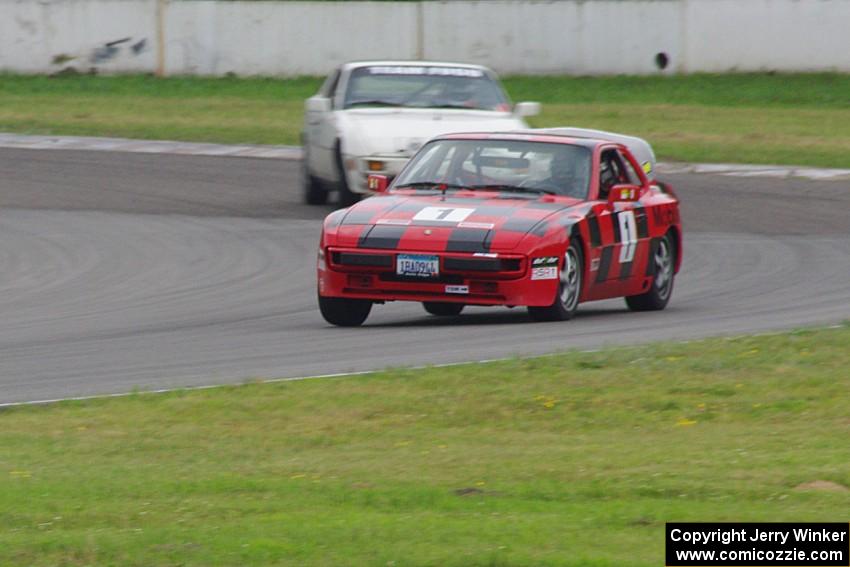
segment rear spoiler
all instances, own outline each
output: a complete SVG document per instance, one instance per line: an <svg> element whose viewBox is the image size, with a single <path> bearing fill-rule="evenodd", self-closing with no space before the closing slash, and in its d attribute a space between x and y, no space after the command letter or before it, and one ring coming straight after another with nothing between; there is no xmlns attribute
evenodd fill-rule
<svg viewBox="0 0 850 567"><path fill-rule="evenodd" d="M549 128L535 129L536 132L555 134L573 137L599 139L622 144L627 147L637 160L650 180L655 180L656 162L654 151L649 143L641 138L599 130L569 127L562 127L558 128Z"/></svg>

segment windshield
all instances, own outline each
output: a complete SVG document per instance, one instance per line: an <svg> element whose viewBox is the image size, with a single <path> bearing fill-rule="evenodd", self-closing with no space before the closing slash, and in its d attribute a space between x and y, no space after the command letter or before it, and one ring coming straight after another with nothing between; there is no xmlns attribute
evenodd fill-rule
<svg viewBox="0 0 850 567"><path fill-rule="evenodd" d="M586 199L588 194L591 166L591 152L587 148L568 144L511 140L438 140L426 144L416 155L393 184L393 188L438 186L444 184L449 188L494 189L533 193L548 193Z"/></svg>
<svg viewBox="0 0 850 567"><path fill-rule="evenodd" d="M484 72L478 69L455 67L409 66L373 66L354 69L349 78L344 104L345 108L376 106L390 106L420 108L450 108L509 111L510 107L507 99L499 85Z"/></svg>

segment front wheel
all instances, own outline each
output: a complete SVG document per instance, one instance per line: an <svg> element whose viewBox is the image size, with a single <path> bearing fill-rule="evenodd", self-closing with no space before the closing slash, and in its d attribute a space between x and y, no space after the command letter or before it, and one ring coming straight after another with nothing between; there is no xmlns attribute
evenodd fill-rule
<svg viewBox="0 0 850 567"><path fill-rule="evenodd" d="M305 140L304 147L304 154L302 158L302 182L304 198L305 203L309 205L325 205L328 199L328 191L310 171L308 154L307 152L308 144Z"/></svg>
<svg viewBox="0 0 850 567"><path fill-rule="evenodd" d="M459 315L465 307L465 305L461 303L437 302L423 302L423 306L426 312L433 315L442 317L455 316Z"/></svg>
<svg viewBox="0 0 850 567"><path fill-rule="evenodd" d="M669 232L659 240L654 248L652 261L655 275L650 289L644 294L626 297L625 300L629 308L634 311L648 311L661 310L665 308L671 296L674 282L676 250L674 242Z"/></svg>
<svg viewBox="0 0 850 567"><path fill-rule="evenodd" d="M318 300L320 311L323 317L327 322L337 326L348 327L353 327L360 326L367 319L372 307L372 302L367 300L319 296Z"/></svg>
<svg viewBox="0 0 850 567"><path fill-rule="evenodd" d="M583 287L583 252L578 241L572 240L564 255L563 264L559 274L560 279L555 298L551 305L543 307L528 307L529 314L535 321L562 321L571 319L577 310Z"/></svg>
<svg viewBox="0 0 850 567"><path fill-rule="evenodd" d="M328 193L327 191L316 178L309 174L309 171L305 168L303 180L304 193L305 203L309 205L323 205L327 203L328 197Z"/></svg>

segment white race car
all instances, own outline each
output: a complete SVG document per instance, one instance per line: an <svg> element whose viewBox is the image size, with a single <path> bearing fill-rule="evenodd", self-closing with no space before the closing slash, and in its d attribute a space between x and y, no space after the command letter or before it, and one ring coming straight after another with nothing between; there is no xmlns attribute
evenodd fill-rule
<svg viewBox="0 0 850 567"><path fill-rule="evenodd" d="M437 135L468 131L504 131L528 128L523 117L539 114L540 103L522 101L512 107L494 72L483 66L451 63L388 61L346 63L329 75L318 93L306 101L304 129L302 133L305 201L310 204L325 204L330 190L339 189L341 203L348 206L368 192L367 179L369 174L381 174L393 178L424 142Z"/></svg>

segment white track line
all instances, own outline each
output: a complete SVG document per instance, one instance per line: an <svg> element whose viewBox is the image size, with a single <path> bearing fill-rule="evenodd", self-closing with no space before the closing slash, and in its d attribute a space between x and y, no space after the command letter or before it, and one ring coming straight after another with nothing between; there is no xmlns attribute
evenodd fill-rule
<svg viewBox="0 0 850 567"><path fill-rule="evenodd" d="M298 146L262 145L229 145L172 141L158 141L117 138L88 137L76 136L24 135L0 132L0 148L101 151L114 151L138 153L207 156L246 157L253 158L295 160L301 159L302 149ZM744 177L800 178L812 180L837 180L850 179L850 169L834 169L771 165L676 163L658 162L657 168L660 173L686 173L709 174Z"/></svg>
<svg viewBox="0 0 850 567"><path fill-rule="evenodd" d="M255 145L230 145L173 141L140 140L136 139L69 136L35 136L4 133L0 133L0 147L22 149L73 150L92 151L112 151L138 153L184 155L241 157L295 160L300 159L302 154L301 148L297 146Z"/></svg>
<svg viewBox="0 0 850 567"><path fill-rule="evenodd" d="M0 403L0 408L53 404L70 401L81 401L128 397L135 395L147 395L194 391L230 387L239 387L256 384L268 384L320 379L348 378L391 371L388 368L383 370L367 370L353 372L253 380L230 384L217 384L158 389L106 394L14 402ZM392 370L412 371L433 368L443 368L482 364L515 360L531 360L573 353L588 354L610 349L630 349L655 344L670 344L681 345L721 338L728 341L732 341L754 337L776 336L790 333L795 330L777 330L751 334L708 337L678 341L658 341L642 344L612 346L608 348L570 350L531 356L517 356L448 363L397 368ZM848 325L842 324L835 324L822 327L810 327L803 330L841 329Z"/></svg>

